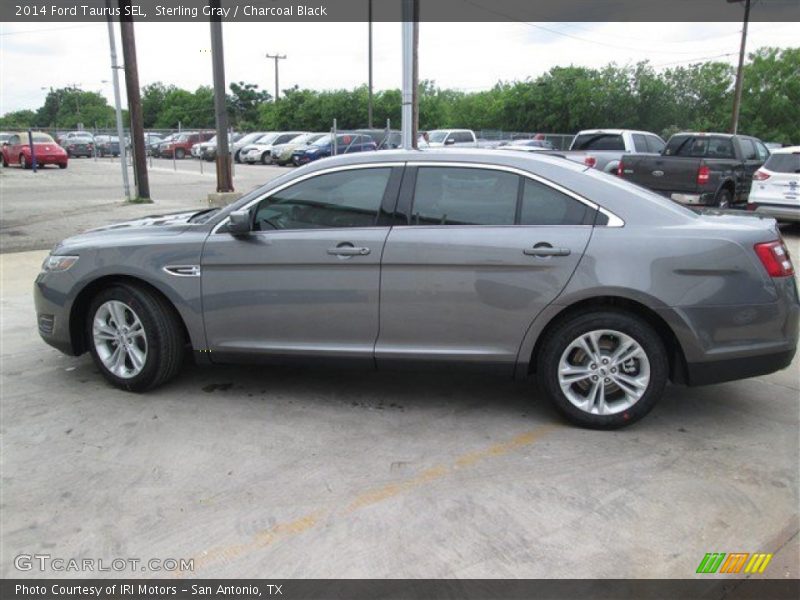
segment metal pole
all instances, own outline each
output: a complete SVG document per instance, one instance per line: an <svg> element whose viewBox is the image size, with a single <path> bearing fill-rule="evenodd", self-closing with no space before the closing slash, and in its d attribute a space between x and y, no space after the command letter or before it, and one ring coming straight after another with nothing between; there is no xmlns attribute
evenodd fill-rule
<svg viewBox="0 0 800 600"><path fill-rule="evenodd" d="M131 135L134 166L134 176L136 184L136 194L140 199L149 200L150 194L144 138L143 121L134 31L132 18L124 15L132 13L130 0L119 0L122 15L120 19L122 48L126 80L126 87L131 123Z"/></svg>
<svg viewBox="0 0 800 600"><path fill-rule="evenodd" d="M413 26L412 49L412 145L414 149L418 149L419 107L419 81L418 56L419 34L419 0L413 0Z"/></svg>
<svg viewBox="0 0 800 600"><path fill-rule="evenodd" d="M275 92L274 101L277 102L279 98L279 60L285 59L288 57L285 55L274 54L276 55L265 54L266 58L274 59L275 67Z"/></svg>
<svg viewBox="0 0 800 600"><path fill-rule="evenodd" d="M228 141L228 117L226 107L224 58L223 49L222 25L220 16L211 17L210 25L213 75L215 119L217 139L216 166L217 182L217 193L234 192L231 170L231 160ZM210 5L214 8L219 9L221 0L211 0ZM219 10L215 10L215 14L219 15Z"/></svg>
<svg viewBox="0 0 800 600"><path fill-rule="evenodd" d="M127 151L122 120L121 101L121 97L119 83L119 67L117 61L116 46L112 19L110 15L108 18L108 28L113 85L114 89L115 103L116 127L118 135L120 151L120 161L124 193L127 200L131 200L130 186L128 177L127 160ZM106 6L111 14L111 4L110 0L106 0Z"/></svg>
<svg viewBox="0 0 800 600"><path fill-rule="evenodd" d="M335 156L338 154L338 132L337 119L334 118L333 122L332 135L332 155Z"/></svg>
<svg viewBox="0 0 800 600"><path fill-rule="evenodd" d="M402 29L402 87L402 110L401 115L402 145L403 149L408 150L412 149L414 144L413 137L413 0L403 0L402 9L403 22Z"/></svg>
<svg viewBox="0 0 800 600"><path fill-rule="evenodd" d="M28 129L29 140L29 144L31 155L31 166L33 173L37 173L37 162L35 150L35 145L33 139L32 130Z"/></svg>
<svg viewBox="0 0 800 600"><path fill-rule="evenodd" d="M732 133L736 134L738 130L743 84L743 69L745 56L746 42L750 10L751 0L745 0L745 6L743 27L741 41L738 67L737 72L731 129Z"/></svg>
<svg viewBox="0 0 800 600"><path fill-rule="evenodd" d="M368 0L368 85L368 128L373 129L373 0Z"/></svg>

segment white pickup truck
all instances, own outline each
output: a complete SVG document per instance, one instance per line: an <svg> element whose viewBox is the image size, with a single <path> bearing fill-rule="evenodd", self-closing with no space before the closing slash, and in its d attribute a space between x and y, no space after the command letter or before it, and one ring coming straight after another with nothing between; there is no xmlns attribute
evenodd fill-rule
<svg viewBox="0 0 800 600"><path fill-rule="evenodd" d="M645 154L659 155L666 145L663 139L654 133L644 131L621 129L593 129L580 131L574 138L568 151L559 151L553 152L571 160L608 173L616 173L621 158L626 155Z"/></svg>
<svg viewBox="0 0 800 600"><path fill-rule="evenodd" d="M418 147L423 148L460 147L470 147L474 148L478 147L478 142L476 137L474 131L465 129L441 129L437 130L432 130L422 134L418 141Z"/></svg>

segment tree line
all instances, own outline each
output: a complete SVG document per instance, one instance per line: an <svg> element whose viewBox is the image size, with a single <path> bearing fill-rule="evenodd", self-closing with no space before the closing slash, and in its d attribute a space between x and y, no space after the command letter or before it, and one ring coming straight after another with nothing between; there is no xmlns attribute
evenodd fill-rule
<svg viewBox="0 0 800 600"><path fill-rule="evenodd" d="M727 63L709 62L674 66L659 70L647 61L621 67L613 63L599 69L571 66L553 68L536 78L498 83L488 91L470 92L441 88L431 81L420 82L420 129L462 127L483 130L556 133L570 133L593 127L616 127L648 130L667 136L678 130L728 131L731 119L735 69ZM270 94L252 83L234 82L230 83L227 104L232 126L237 130L329 130L335 118L340 129L362 128L367 125L368 87L322 91L294 88L286 89L278 102L273 102ZM751 53L745 66L740 131L771 142L800 143L800 48L781 49L766 47ZM0 119L0 129L31 127L66 129L81 123L87 128L113 128L114 112L100 93L65 88L50 91L42 108L9 113ZM204 85L191 91L158 82L142 88L142 102L145 128L214 128L213 88ZM401 90L393 89L374 93L374 126L383 128L389 119L394 128L400 128Z"/></svg>

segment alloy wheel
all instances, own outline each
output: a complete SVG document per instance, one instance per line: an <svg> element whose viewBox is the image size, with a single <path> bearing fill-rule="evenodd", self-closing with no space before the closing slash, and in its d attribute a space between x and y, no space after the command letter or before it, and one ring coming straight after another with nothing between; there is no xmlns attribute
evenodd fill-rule
<svg viewBox="0 0 800 600"><path fill-rule="evenodd" d="M604 329L586 332L575 339L566 347L559 361L558 374L559 385L566 398L577 408L589 414L612 415L628 410L641 399L647 390L650 382L650 362L644 349L635 339L618 331Z"/></svg>
<svg viewBox="0 0 800 600"><path fill-rule="evenodd" d="M92 330L93 340L97 354L105 367L116 376L123 379L130 379L139 374L145 366L148 350L146 333L139 317L131 307L123 302L116 300L110 300L101 305L97 310L94 317Z"/></svg>

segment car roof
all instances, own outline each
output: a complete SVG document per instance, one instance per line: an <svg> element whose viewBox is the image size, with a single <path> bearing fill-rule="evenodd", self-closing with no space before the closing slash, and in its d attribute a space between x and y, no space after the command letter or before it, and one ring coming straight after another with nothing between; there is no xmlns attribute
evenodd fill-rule
<svg viewBox="0 0 800 600"><path fill-rule="evenodd" d="M800 146L790 146L788 147L784 147L772 150L770 154L793 154L800 153Z"/></svg>
<svg viewBox="0 0 800 600"><path fill-rule="evenodd" d="M624 129L608 128L602 128L598 129L591 129L583 130L579 131L576 135L593 134L607 134L620 135L627 132L634 134L640 134L657 135L652 132L641 130Z"/></svg>

